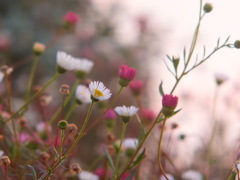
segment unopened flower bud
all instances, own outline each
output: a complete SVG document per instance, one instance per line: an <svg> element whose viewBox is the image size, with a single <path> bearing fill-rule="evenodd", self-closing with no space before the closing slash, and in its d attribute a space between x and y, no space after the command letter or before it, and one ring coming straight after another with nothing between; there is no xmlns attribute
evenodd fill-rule
<svg viewBox="0 0 240 180"><path fill-rule="evenodd" d="M66 13L64 17L64 27L68 30L75 26L79 20L79 16L74 12L70 11Z"/></svg>
<svg viewBox="0 0 240 180"><path fill-rule="evenodd" d="M110 133L108 135L107 133L106 139L106 143L109 144L113 143L115 139L115 138L114 134Z"/></svg>
<svg viewBox="0 0 240 180"><path fill-rule="evenodd" d="M165 117L169 117L173 115L174 111L174 110L176 107L178 103L178 98L177 96L169 95L165 94L164 96L163 94L162 105L163 105L162 112L163 113Z"/></svg>
<svg viewBox="0 0 240 180"><path fill-rule="evenodd" d="M2 65L4 66L1 66L0 71L1 69L1 72L8 76L13 72L13 68L6 65Z"/></svg>
<svg viewBox="0 0 240 180"><path fill-rule="evenodd" d="M21 127L25 127L27 122L27 119L24 117L20 117L18 120L18 122Z"/></svg>
<svg viewBox="0 0 240 180"><path fill-rule="evenodd" d="M116 150L113 145L108 145L107 148L109 154L112 155L116 152Z"/></svg>
<svg viewBox="0 0 240 180"><path fill-rule="evenodd" d="M51 103L52 99L52 96L44 94L45 95L41 95L40 98L40 105L42 106L46 106Z"/></svg>
<svg viewBox="0 0 240 180"><path fill-rule="evenodd" d="M118 74L120 78L119 81L119 83L121 87L125 87L128 86L129 82L134 79L134 78L136 74L136 69L126 66L128 65L123 65L119 70Z"/></svg>
<svg viewBox="0 0 240 180"><path fill-rule="evenodd" d="M35 42L33 46L33 51L36 56L38 56L42 54L45 50L45 48L46 48L44 44L37 42Z"/></svg>
<svg viewBox="0 0 240 180"><path fill-rule="evenodd" d="M207 13L211 12L213 8L212 5L213 4L207 3L206 3L203 8L204 12Z"/></svg>
<svg viewBox="0 0 240 180"><path fill-rule="evenodd" d="M179 137L180 140L184 140L186 137L186 135L184 134L180 134Z"/></svg>
<svg viewBox="0 0 240 180"><path fill-rule="evenodd" d="M2 156L0 159L0 163L1 165L8 166L11 162L8 156Z"/></svg>
<svg viewBox="0 0 240 180"><path fill-rule="evenodd" d="M74 163L70 165L70 170L74 171L78 173L82 171L82 170L79 164L78 163Z"/></svg>
<svg viewBox="0 0 240 180"><path fill-rule="evenodd" d="M64 95L66 95L70 94L70 89L69 91L70 87L70 86L66 84L62 84L59 90L60 93Z"/></svg>
<svg viewBox="0 0 240 180"><path fill-rule="evenodd" d="M174 129L178 128L179 125L176 123L172 123L171 125L171 129Z"/></svg>
<svg viewBox="0 0 240 180"><path fill-rule="evenodd" d="M46 162L50 159L50 155L46 152L41 152L38 157L39 157L39 159L40 161L45 163Z"/></svg>
<svg viewBox="0 0 240 180"><path fill-rule="evenodd" d="M142 93L143 89L143 82L138 80L134 80L130 83L129 87L132 92L132 93L134 96L138 96Z"/></svg>
<svg viewBox="0 0 240 180"><path fill-rule="evenodd" d="M65 120L61 120L60 122L59 120L58 127L62 130L63 130L67 129L68 125L68 122Z"/></svg>
<svg viewBox="0 0 240 180"><path fill-rule="evenodd" d="M67 127L68 133L74 133L75 134L78 130L78 128L75 124L71 123L70 125L69 123Z"/></svg>
<svg viewBox="0 0 240 180"><path fill-rule="evenodd" d="M173 57L172 61L173 59L173 62L174 68L177 69L180 59L179 57L177 58Z"/></svg>
<svg viewBox="0 0 240 180"><path fill-rule="evenodd" d="M236 40L234 43L234 47L238 49L240 48L240 40Z"/></svg>

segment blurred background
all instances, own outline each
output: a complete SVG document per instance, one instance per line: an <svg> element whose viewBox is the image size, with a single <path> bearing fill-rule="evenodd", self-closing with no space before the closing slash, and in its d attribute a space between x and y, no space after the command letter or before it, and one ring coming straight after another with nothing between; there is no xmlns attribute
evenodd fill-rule
<svg viewBox="0 0 240 180"><path fill-rule="evenodd" d="M174 79L168 71L163 62L167 55L182 57L184 46L188 52L193 33L197 22L199 10L199 1L185 0L170 0L166 1L148 0L139 1L135 0L128 1L100 0L54 0L50 2L46 0L39 1L15 0L1 1L0 2L0 65L7 64L15 68L12 76L15 101L14 108L16 109L24 102L20 99L25 92L25 86L31 65L32 44L37 41L43 43L48 46L39 63L35 80L35 85L42 85L55 73L56 59L56 51L61 50L77 57L84 57L94 61L94 68L88 79L103 81L115 95L118 89L117 80L117 71L122 64L126 64L137 69L137 79L144 81L144 91L142 97L142 102L146 108L151 109L157 114L161 106L161 97L158 91L159 84L163 80L163 86L166 93L170 91L174 83ZM239 140L240 125L239 120L240 101L239 90L240 86L239 77L239 66L240 52L234 49L223 49L201 66L185 77L179 85L174 94L180 97L178 108L182 108L181 112L168 121L169 127L173 122L178 124L178 128L174 129L169 128L166 132L166 150L173 159L174 163L179 171L191 168L204 173L207 171L204 156L207 146L211 140L213 127L217 123L217 130L212 147L214 154L210 163L214 168L213 172L221 170L223 174L229 171L233 161L236 160ZM219 36L223 41L230 35L231 43L240 38L240 26L238 22L238 11L240 4L239 0L219 0L210 2L213 6L213 11L205 16L200 30L199 41L194 56L202 53L204 44L208 53L215 47ZM152 168L156 162L156 153L159 130L157 128L148 142L147 158L143 161L147 164L141 166L143 179L159 169ZM51 115L61 102L61 95L56 92L62 83L66 83L71 86L75 80L75 76L70 72L65 74L59 81L46 90L54 99L46 112L47 116ZM92 136L86 137L82 154L92 149L92 144L87 143L90 139L95 145L96 151L101 147L101 142L104 138L104 128L100 125ZM76 12L81 19L73 30L64 33L61 29L65 13L70 10ZM117 105L137 105L136 101L131 95L130 91L126 90ZM139 131L134 122L130 125L127 137L138 137ZM79 155L82 162L87 164L95 158L97 154L86 156ZM217 86L216 79L219 75L227 80L221 86ZM79 112L84 114L87 107L82 107L81 111L76 111L73 116L80 119ZM1 82L0 87L1 97L5 91L5 86ZM32 127L41 119L37 118L31 122ZM98 115L99 111L96 107L92 120ZM27 113L28 118L35 117L34 113ZM175 172L169 164L169 172ZM115 131L120 132L120 128Z"/></svg>

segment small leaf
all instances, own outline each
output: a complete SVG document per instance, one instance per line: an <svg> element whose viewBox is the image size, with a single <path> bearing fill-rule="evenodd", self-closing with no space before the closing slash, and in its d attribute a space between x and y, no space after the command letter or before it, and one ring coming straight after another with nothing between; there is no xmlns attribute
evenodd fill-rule
<svg viewBox="0 0 240 180"><path fill-rule="evenodd" d="M218 38L217 45L216 47L218 48L220 43L220 38Z"/></svg>
<svg viewBox="0 0 240 180"><path fill-rule="evenodd" d="M205 57L206 51L206 47L204 45L203 50L203 59Z"/></svg>
<svg viewBox="0 0 240 180"><path fill-rule="evenodd" d="M107 151L105 149L104 153L105 152L107 159L112 170L114 172L115 167L114 166L113 161L111 157Z"/></svg>
<svg viewBox="0 0 240 180"><path fill-rule="evenodd" d="M183 54L184 62L186 62L186 47L184 47Z"/></svg>
<svg viewBox="0 0 240 180"><path fill-rule="evenodd" d="M141 161L144 157L145 153L145 149L143 149L143 151L141 153L133 163L129 168L130 170L132 168L141 162Z"/></svg>
<svg viewBox="0 0 240 180"><path fill-rule="evenodd" d="M171 56L166 55L168 59L172 62L172 58L169 57Z"/></svg>
<svg viewBox="0 0 240 180"><path fill-rule="evenodd" d="M162 88L163 84L163 83L162 80L159 86L159 91L162 96L164 95L163 86Z"/></svg>
<svg viewBox="0 0 240 180"><path fill-rule="evenodd" d="M225 44L227 44L228 40L229 40L230 36L228 36L224 43Z"/></svg>
<svg viewBox="0 0 240 180"><path fill-rule="evenodd" d="M31 165L27 165L30 169L32 173L33 177L34 180L37 180L37 175L35 170Z"/></svg>
<svg viewBox="0 0 240 180"><path fill-rule="evenodd" d="M181 111L182 109L183 108L179 109L175 111L174 111L173 115L174 115Z"/></svg>
<svg viewBox="0 0 240 180"><path fill-rule="evenodd" d="M158 123L162 122L164 119L164 117L160 117L157 122Z"/></svg>
<svg viewBox="0 0 240 180"><path fill-rule="evenodd" d="M53 149L55 153L55 155L58 161L59 159L60 161L60 156L57 151L55 147L53 145Z"/></svg>

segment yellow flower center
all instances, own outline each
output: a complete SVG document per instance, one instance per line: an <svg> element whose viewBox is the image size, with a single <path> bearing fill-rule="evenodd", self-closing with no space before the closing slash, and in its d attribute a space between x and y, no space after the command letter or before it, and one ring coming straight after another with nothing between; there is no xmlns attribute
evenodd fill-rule
<svg viewBox="0 0 240 180"><path fill-rule="evenodd" d="M105 95L99 90L97 89L94 89L94 96L96 97L100 97Z"/></svg>

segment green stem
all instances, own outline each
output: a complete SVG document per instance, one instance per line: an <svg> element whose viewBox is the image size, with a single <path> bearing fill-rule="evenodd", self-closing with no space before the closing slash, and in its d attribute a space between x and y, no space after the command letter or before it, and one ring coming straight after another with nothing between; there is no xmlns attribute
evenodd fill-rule
<svg viewBox="0 0 240 180"><path fill-rule="evenodd" d="M118 152L115 164L114 174L114 178L112 179L116 180L118 175L118 169L119 163L121 152L122 143L125 135L127 124L128 123L123 123L123 126L121 134L120 144L118 148Z"/></svg>
<svg viewBox="0 0 240 180"><path fill-rule="evenodd" d="M64 130L61 130L60 133L60 157L62 157L63 150L63 146L64 134Z"/></svg>
<svg viewBox="0 0 240 180"><path fill-rule="evenodd" d="M73 96L76 89L78 85L81 81L81 79L77 79L72 88L71 87L71 91L70 93L67 97L64 103L64 107L66 107L69 103ZM60 106L52 117L49 122L51 124L55 121L61 112L62 108Z"/></svg>
<svg viewBox="0 0 240 180"><path fill-rule="evenodd" d="M28 83L27 88L26 94L25 96L25 100L26 102L29 97L31 92L31 91L33 83L34 77L36 70L39 59L39 56L34 56L33 64L32 65L30 74Z"/></svg>
<svg viewBox="0 0 240 180"><path fill-rule="evenodd" d="M27 107L30 102L32 101L39 95L51 84L61 75L58 73L56 73L52 78L52 79L47 82L43 87L30 98L26 101L24 105L20 106L22 107L16 111L11 117L12 118L7 119L5 122L5 123L7 122L18 115L23 109Z"/></svg>
<svg viewBox="0 0 240 180"><path fill-rule="evenodd" d="M90 105L86 118L82 127L76 139L73 144L68 150L65 154L65 155L62 156L53 167L49 169L47 174L44 175L39 179L42 180L48 179L48 178L61 163L64 160L70 155L78 143L81 138L86 127L87 126L94 103L93 101Z"/></svg>
<svg viewBox="0 0 240 180"><path fill-rule="evenodd" d="M71 105L70 109L69 109L67 114L64 118L64 120L66 120L67 121L72 114L75 109L76 108L78 104L76 103L75 103Z"/></svg>
<svg viewBox="0 0 240 180"><path fill-rule="evenodd" d="M163 124L162 129L160 135L158 146L158 164L161 171L164 177L168 180L169 180L168 177L167 177L165 172L162 166L161 161L161 147L164 131L165 125L167 118L165 117L163 121Z"/></svg>

